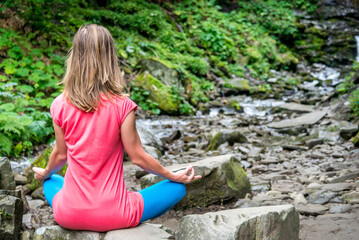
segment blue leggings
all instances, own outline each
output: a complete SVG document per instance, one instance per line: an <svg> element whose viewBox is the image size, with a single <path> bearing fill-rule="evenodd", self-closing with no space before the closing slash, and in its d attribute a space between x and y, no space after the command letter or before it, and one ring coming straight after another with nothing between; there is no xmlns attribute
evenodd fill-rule
<svg viewBox="0 0 359 240"><path fill-rule="evenodd" d="M140 221L141 223L149 219L157 217L167 212L186 195L186 189L184 184L180 183L172 182L168 180L164 180L138 192L142 195L144 202L144 209L142 217ZM57 174L53 174L50 178L44 181L43 185L45 197L47 201L52 208L52 201L55 194L61 190L63 186L64 178Z"/></svg>

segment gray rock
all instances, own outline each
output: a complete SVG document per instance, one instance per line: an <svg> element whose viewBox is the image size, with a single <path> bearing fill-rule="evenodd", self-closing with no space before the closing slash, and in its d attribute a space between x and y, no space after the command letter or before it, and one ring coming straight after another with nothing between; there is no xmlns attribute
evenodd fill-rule
<svg viewBox="0 0 359 240"><path fill-rule="evenodd" d="M312 125L316 123L324 117L327 113L326 111L314 111L316 112L312 112L293 119L283 120L281 121L268 124L268 127L281 129L282 128L286 128L299 126L304 125Z"/></svg>
<svg viewBox="0 0 359 240"><path fill-rule="evenodd" d="M22 202L20 198L8 195L0 194L0 208L1 212L0 219L0 233L1 239L5 240L9 239L18 239L19 237L21 227L22 223L23 210L23 206Z"/></svg>
<svg viewBox="0 0 359 240"><path fill-rule="evenodd" d="M226 142L230 143L229 144L229 145L233 145L235 143L244 143L249 141L247 139L240 131L236 130L232 131L226 130L227 131L223 131L219 132L212 137L211 139L208 147L207 150L208 151L216 150L220 145Z"/></svg>
<svg viewBox="0 0 359 240"><path fill-rule="evenodd" d="M359 192L350 192L352 193L348 193L343 196L344 198L347 202L347 203L352 204L359 204Z"/></svg>
<svg viewBox="0 0 359 240"><path fill-rule="evenodd" d="M39 199L35 199L37 200L29 200L28 203L30 208L33 209L37 208L43 205L44 203L44 201Z"/></svg>
<svg viewBox="0 0 359 240"><path fill-rule="evenodd" d="M327 203L338 194L335 193L327 190L321 190L316 192L315 192L309 195L307 199L309 203L314 204L320 204L322 205Z"/></svg>
<svg viewBox="0 0 359 240"><path fill-rule="evenodd" d="M348 122L341 122L341 126L339 130L340 136L346 140L348 140L355 135L358 131L358 126L353 124L351 124Z"/></svg>
<svg viewBox="0 0 359 240"><path fill-rule="evenodd" d="M306 215L311 215L315 216L324 214L329 208L328 207L316 204L308 204L304 206L302 205L298 205L296 206L296 210L300 213Z"/></svg>
<svg viewBox="0 0 359 240"><path fill-rule="evenodd" d="M282 146L283 150L294 151L305 151L309 150L305 147L293 145L284 145Z"/></svg>
<svg viewBox="0 0 359 240"><path fill-rule="evenodd" d="M34 191L31 193L31 197L34 199L38 199L45 200L44 192L43 187L40 187L38 188Z"/></svg>
<svg viewBox="0 0 359 240"><path fill-rule="evenodd" d="M283 165L284 168L287 169L292 169L296 167L295 165L289 162L284 162Z"/></svg>
<svg viewBox="0 0 359 240"><path fill-rule="evenodd" d="M21 240L32 240L33 238L32 239L33 235L33 232L31 231L25 230L27 231L24 231L21 235Z"/></svg>
<svg viewBox="0 0 359 240"><path fill-rule="evenodd" d="M53 226L48 226L39 228L35 231L33 239L36 240L46 240L50 239L63 240L100 240L101 236L99 232L85 231L77 231L65 229L57 225Z"/></svg>
<svg viewBox="0 0 359 240"><path fill-rule="evenodd" d="M148 224L144 223L134 228L127 229L123 229L115 230L107 232L104 238L104 240L132 240L134 239L149 240L174 239L172 235L161 229L152 224Z"/></svg>
<svg viewBox="0 0 359 240"><path fill-rule="evenodd" d="M352 188L352 184L348 183L335 183L331 184L327 184L323 185L323 190L328 190L334 192L338 192L346 190L350 190Z"/></svg>
<svg viewBox="0 0 359 240"><path fill-rule="evenodd" d="M345 204L341 205L332 205L330 206L329 213L336 214L341 213L345 213L352 209L352 206L348 204Z"/></svg>
<svg viewBox="0 0 359 240"><path fill-rule="evenodd" d="M156 148L152 146L149 146L143 145L143 148L145 151L146 152L156 159L159 159L162 155L161 151Z"/></svg>
<svg viewBox="0 0 359 240"><path fill-rule="evenodd" d="M259 207L260 205L259 203L250 199L246 198L245 199L241 199L237 201L233 207L236 208L242 208L255 207Z"/></svg>
<svg viewBox="0 0 359 240"><path fill-rule="evenodd" d="M314 107L313 105L306 105L295 103L287 103L277 106L281 109L287 110L289 111L301 113L305 113L312 112Z"/></svg>
<svg viewBox="0 0 359 240"><path fill-rule="evenodd" d="M32 215L31 213L27 213L23 215L22 222L23 229L31 229L32 227L31 223Z"/></svg>
<svg viewBox="0 0 359 240"><path fill-rule="evenodd" d="M300 205L298 204L306 205L307 203L307 201L303 194L299 193L294 197L294 205Z"/></svg>
<svg viewBox="0 0 359 240"><path fill-rule="evenodd" d="M306 144L308 147L310 149L317 145L323 144L323 139L311 139L307 141L306 140Z"/></svg>
<svg viewBox="0 0 359 240"><path fill-rule="evenodd" d="M187 240L191 239L202 240L217 240L254 239L273 239L286 240L288 239L297 240L299 236L299 216L295 209L292 205L278 205L280 206L257 207L226 210L217 212L212 212L201 215L187 215L181 219L179 229L176 234L176 239L181 240Z"/></svg>
<svg viewBox="0 0 359 240"><path fill-rule="evenodd" d="M347 174L343 176L335 178L334 179L329 182L331 183L336 183L345 182L347 180L353 180L358 177L359 177L359 171L355 172L352 173L348 174Z"/></svg>
<svg viewBox="0 0 359 240"><path fill-rule="evenodd" d="M241 166L240 160L233 155L223 155L209 158L199 161L191 163L175 165L167 167L166 168L172 171L178 171L186 168L189 166L193 166L196 174L202 175L202 179L194 181L186 185L187 191L186 195L176 206L176 208L185 208L197 206L204 207L216 202L220 202L224 200L243 198L246 194L251 192L249 180L247 177L245 172ZM149 174L141 178L141 187L144 188L163 180L163 178L153 174Z"/></svg>
<svg viewBox="0 0 359 240"><path fill-rule="evenodd" d="M15 186L16 186L10 163L9 159L5 157L0 157L0 189L15 190Z"/></svg>
<svg viewBox="0 0 359 240"><path fill-rule="evenodd" d="M27 182L27 177L23 175L19 174L14 174L14 177L16 185L25 185Z"/></svg>

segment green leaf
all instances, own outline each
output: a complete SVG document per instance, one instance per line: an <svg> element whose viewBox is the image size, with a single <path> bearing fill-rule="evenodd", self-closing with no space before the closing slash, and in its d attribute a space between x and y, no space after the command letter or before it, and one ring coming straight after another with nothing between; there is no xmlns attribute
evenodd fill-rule
<svg viewBox="0 0 359 240"><path fill-rule="evenodd" d="M61 76L64 72L63 68L59 65L55 64L56 65L52 65L53 70L57 76Z"/></svg>
<svg viewBox="0 0 359 240"><path fill-rule="evenodd" d="M12 147L12 142L9 138L4 135L5 134L0 133L0 147L1 151L2 151L7 154L5 155L10 155Z"/></svg>
<svg viewBox="0 0 359 240"><path fill-rule="evenodd" d="M45 64L41 61L38 61L35 63L35 67L40 69L44 69L45 68Z"/></svg>
<svg viewBox="0 0 359 240"><path fill-rule="evenodd" d="M29 70L25 68L19 68L18 70L17 68L16 74L17 76L24 77L28 75L29 74Z"/></svg>
<svg viewBox="0 0 359 240"><path fill-rule="evenodd" d="M6 104L2 104L0 105L0 109L1 109L5 112L10 112L14 110L15 109L15 105L12 103L4 103Z"/></svg>
<svg viewBox="0 0 359 240"><path fill-rule="evenodd" d="M28 125L28 128L39 137L45 136L46 134L46 122L44 121L36 121L32 122L32 123Z"/></svg>
<svg viewBox="0 0 359 240"><path fill-rule="evenodd" d="M19 91L23 92L24 93L29 93L33 91L34 89L32 86L28 85L22 85L18 87Z"/></svg>
<svg viewBox="0 0 359 240"><path fill-rule="evenodd" d="M13 65L7 65L3 68L5 68L5 73L9 75L14 74L16 71L16 67Z"/></svg>

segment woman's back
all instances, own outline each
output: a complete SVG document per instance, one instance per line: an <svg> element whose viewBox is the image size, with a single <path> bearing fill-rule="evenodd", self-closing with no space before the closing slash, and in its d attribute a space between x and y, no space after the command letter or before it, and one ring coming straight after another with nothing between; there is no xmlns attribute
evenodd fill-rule
<svg viewBox="0 0 359 240"><path fill-rule="evenodd" d="M99 110L92 112L81 111L66 100L62 94L54 100L50 110L54 122L60 126L63 130L67 148L68 167L63 188L53 199L53 208L55 221L65 227L73 229L88 229L96 231L101 231L136 226L141 219L143 208L143 201L140 193L127 192L123 178L123 158L124 148L120 136L120 127L127 114L137 108L136 104L126 97L116 97L112 101L104 100Z"/></svg>

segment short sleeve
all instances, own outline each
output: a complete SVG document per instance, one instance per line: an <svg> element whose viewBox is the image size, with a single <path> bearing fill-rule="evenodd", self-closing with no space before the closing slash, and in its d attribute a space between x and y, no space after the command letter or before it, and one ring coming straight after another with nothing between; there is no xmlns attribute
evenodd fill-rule
<svg viewBox="0 0 359 240"><path fill-rule="evenodd" d="M60 111L60 101L59 101L61 96L59 96L55 98L51 105L50 109L50 113L54 122L58 125L61 126L62 124L61 125L61 120L59 115Z"/></svg>
<svg viewBox="0 0 359 240"><path fill-rule="evenodd" d="M119 110L119 122L121 126L123 122L127 116L132 110L136 111L137 107L138 107L136 103L133 102L130 98L126 97L121 99L119 105L118 104Z"/></svg>

